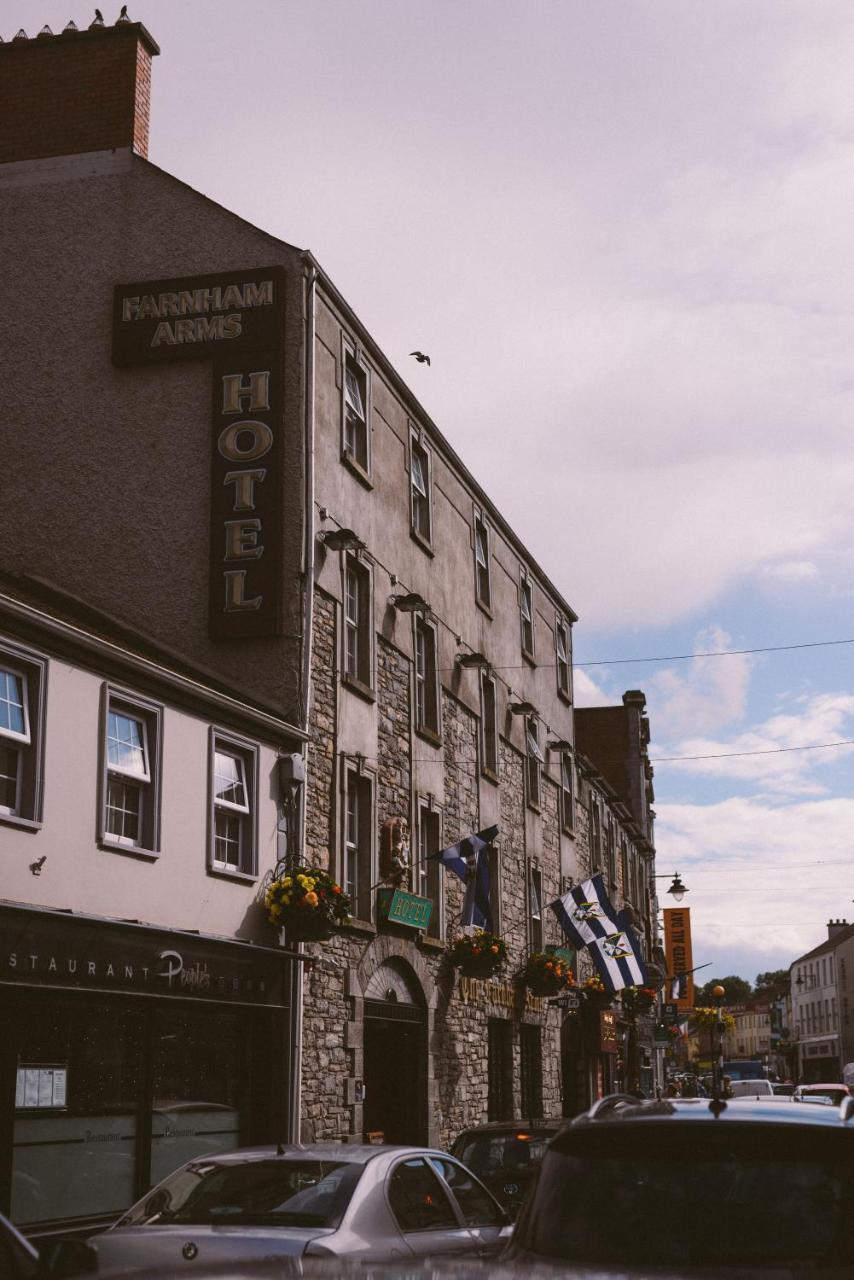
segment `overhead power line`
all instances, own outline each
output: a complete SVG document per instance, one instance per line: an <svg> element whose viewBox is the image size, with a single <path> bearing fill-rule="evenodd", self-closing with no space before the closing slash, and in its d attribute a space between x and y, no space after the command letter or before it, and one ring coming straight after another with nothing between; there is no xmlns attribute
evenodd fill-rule
<svg viewBox="0 0 854 1280"><path fill-rule="evenodd" d="M840 741L822 744L815 744L787 747L715 753L711 754L670 757L650 757L650 762L657 763L687 761L701 761L726 758L732 758L830 749L854 744L854 740L840 740Z"/></svg>
<svg viewBox="0 0 854 1280"><path fill-rule="evenodd" d="M854 644L854 638L783 645L713 651L704 651L694 653L600 660L576 661L572 664L576 667L583 667L691 660L697 658L746 655L807 649Z"/></svg>

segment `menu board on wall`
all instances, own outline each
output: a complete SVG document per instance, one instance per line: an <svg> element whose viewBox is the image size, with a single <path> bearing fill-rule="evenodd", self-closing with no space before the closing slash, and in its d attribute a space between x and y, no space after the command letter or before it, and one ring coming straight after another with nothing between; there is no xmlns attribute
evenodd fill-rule
<svg viewBox="0 0 854 1280"><path fill-rule="evenodd" d="M21 1065L17 1068L15 1105L17 1109L64 1109L67 1104L67 1067L63 1065Z"/></svg>

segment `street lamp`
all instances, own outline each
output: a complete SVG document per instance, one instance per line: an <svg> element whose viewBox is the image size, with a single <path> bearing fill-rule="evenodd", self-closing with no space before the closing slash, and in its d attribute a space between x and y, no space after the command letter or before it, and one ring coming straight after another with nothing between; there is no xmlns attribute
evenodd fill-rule
<svg viewBox="0 0 854 1280"><path fill-rule="evenodd" d="M666 893L671 894L675 902L681 902L688 891L687 887L682 882L678 872L674 873L667 873L660 875L654 875L655 879L669 878L673 880Z"/></svg>
<svg viewBox="0 0 854 1280"><path fill-rule="evenodd" d="M721 1013L721 1006L726 994L725 989L720 983L712 987L711 993L717 1012L717 1016L711 1032L712 1040L711 1048L713 1085L713 1099L719 1100L722 1087L721 1071L723 1058L723 1037L724 1025ZM717 1042L714 1040L717 1031Z"/></svg>

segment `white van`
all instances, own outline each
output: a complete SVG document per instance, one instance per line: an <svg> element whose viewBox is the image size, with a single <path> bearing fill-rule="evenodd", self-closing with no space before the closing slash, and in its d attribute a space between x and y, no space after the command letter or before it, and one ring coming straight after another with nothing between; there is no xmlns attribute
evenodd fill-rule
<svg viewBox="0 0 854 1280"><path fill-rule="evenodd" d="M731 1082L730 1088L733 1097L753 1097L751 1098L774 1096L774 1089L771 1081L766 1079L757 1079L755 1080L737 1080Z"/></svg>

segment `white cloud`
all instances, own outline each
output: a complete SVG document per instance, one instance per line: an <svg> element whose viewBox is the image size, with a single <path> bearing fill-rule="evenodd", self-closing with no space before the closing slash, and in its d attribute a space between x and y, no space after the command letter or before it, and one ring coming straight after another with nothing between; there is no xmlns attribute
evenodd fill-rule
<svg viewBox="0 0 854 1280"><path fill-rule="evenodd" d="M854 746L835 747L830 750L791 750L803 747L823 748L827 744L854 738L854 694L826 692L790 700L793 709L776 713L759 725L728 739L694 736L683 738L670 747L654 746L651 750L659 777L671 770L698 778L726 779L760 786L770 796L821 795L827 790L816 775L824 765L854 754ZM697 759L668 760L668 757L706 757Z"/></svg>
<svg viewBox="0 0 854 1280"><path fill-rule="evenodd" d="M819 574L815 564L809 561L793 560L764 566L763 572L769 577L777 579L783 582L802 582L814 579Z"/></svg>
<svg viewBox="0 0 854 1280"><path fill-rule="evenodd" d="M854 798L837 798L775 806L748 799L730 799L714 805L657 805L656 843L658 867L677 867L690 893L684 904L692 908L695 964L714 961L716 972L739 972L750 980L762 969L788 966L799 955L826 939L826 920L850 914L848 879L851 865L851 833L854 828Z"/></svg>
<svg viewBox="0 0 854 1280"><path fill-rule="evenodd" d="M660 669L645 684L650 715L656 739L664 741L689 733L708 732L723 727L743 717L751 669L751 657L743 654L735 654L731 657L698 658L677 668ZM718 625L699 632L694 639L694 651L699 652L721 652L731 647L731 636Z"/></svg>
<svg viewBox="0 0 854 1280"><path fill-rule="evenodd" d="M573 689L575 705L579 707L605 706L620 702L620 695L615 693L606 687L606 677L595 677L582 668L575 667L573 673Z"/></svg>

